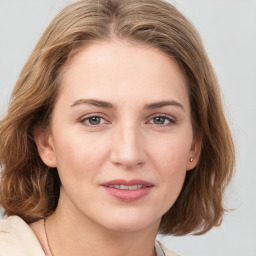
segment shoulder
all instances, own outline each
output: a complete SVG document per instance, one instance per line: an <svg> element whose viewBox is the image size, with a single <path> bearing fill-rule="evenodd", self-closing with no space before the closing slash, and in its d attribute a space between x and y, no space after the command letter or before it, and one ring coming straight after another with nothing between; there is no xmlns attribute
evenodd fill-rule
<svg viewBox="0 0 256 256"><path fill-rule="evenodd" d="M179 255L172 251L166 248L163 244L158 241L159 244L163 251L165 256L179 256Z"/></svg>
<svg viewBox="0 0 256 256"><path fill-rule="evenodd" d="M41 256L45 256L40 244L37 239L34 233L26 222L17 216L11 216L6 219L0 220L0 256L30 256L34 255Z"/></svg>

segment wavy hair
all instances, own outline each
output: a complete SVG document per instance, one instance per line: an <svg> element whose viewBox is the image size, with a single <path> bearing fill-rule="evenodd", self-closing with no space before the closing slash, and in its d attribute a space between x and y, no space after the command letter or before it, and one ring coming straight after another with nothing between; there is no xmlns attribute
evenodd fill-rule
<svg viewBox="0 0 256 256"><path fill-rule="evenodd" d="M54 19L43 34L21 72L12 94L11 101L7 114L0 122L0 165L2 169L0 189L0 202L6 215L18 215L29 223L45 217L51 214L57 206L61 184L56 169L47 167L42 161L37 150L33 137L33 129L37 126L47 127L50 121L52 112L60 87L62 76L62 68L70 56L75 54L87 44L99 41L124 40L153 46L161 50L177 62L182 70L186 79L191 109L191 115L194 132L201 138L202 146L200 159L196 167L192 170L187 172L183 188L175 203L163 217L159 229L159 233L163 234L184 235L189 233L201 234L220 224L225 210L223 206L223 194L232 177L235 157L234 147L229 127L225 118L221 99L219 86L214 71L205 51L199 35L189 21L174 7L165 1L159 0L83 0L71 4L61 11Z"/></svg>

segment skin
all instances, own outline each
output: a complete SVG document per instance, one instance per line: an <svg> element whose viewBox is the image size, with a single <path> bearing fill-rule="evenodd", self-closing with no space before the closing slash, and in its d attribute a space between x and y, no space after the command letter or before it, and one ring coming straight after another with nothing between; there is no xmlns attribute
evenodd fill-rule
<svg viewBox="0 0 256 256"><path fill-rule="evenodd" d="M56 210L45 222L50 245L54 255L83 255L86 251L93 255L141 255L155 255L154 242L162 216L173 205L181 190L187 170L194 168L198 162L200 143L194 136L191 123L190 108L185 79L177 64L169 57L158 49L148 46L116 41L94 43L84 48L66 63L61 91L54 108L50 127L46 130L38 128L35 133L35 140L41 157L45 164L51 167L57 167L62 184L59 203ZM153 187L147 195L135 201L125 201L118 199L108 193L100 184L114 179L140 179L152 183ZM99 104L98 101L108 102L108 105Z"/></svg>

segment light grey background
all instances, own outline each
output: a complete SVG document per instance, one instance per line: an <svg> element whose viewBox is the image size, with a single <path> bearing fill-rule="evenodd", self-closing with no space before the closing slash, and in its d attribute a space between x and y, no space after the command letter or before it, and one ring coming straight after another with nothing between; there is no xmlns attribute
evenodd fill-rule
<svg viewBox="0 0 256 256"><path fill-rule="evenodd" d="M207 50L221 84L227 115L233 131L237 150L237 169L235 178L226 195L226 206L236 209L226 214L222 225L201 236L171 237L161 238L165 245L183 256L256 256L256 142L256 134L255 130L256 124L256 0L169 0L192 21L201 34ZM9 96L21 69L43 31L57 12L71 0L0 0L0 117L4 115L9 101Z"/></svg>

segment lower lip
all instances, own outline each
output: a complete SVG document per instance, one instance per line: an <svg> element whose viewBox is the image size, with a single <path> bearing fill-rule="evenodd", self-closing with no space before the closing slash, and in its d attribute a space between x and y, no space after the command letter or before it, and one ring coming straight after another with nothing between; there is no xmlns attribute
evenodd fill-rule
<svg viewBox="0 0 256 256"><path fill-rule="evenodd" d="M140 199L144 197L150 193L153 187L153 186L144 187L139 189L131 190L123 190L115 188L107 187L108 186L103 186L104 189L111 195L123 201L135 201Z"/></svg>

